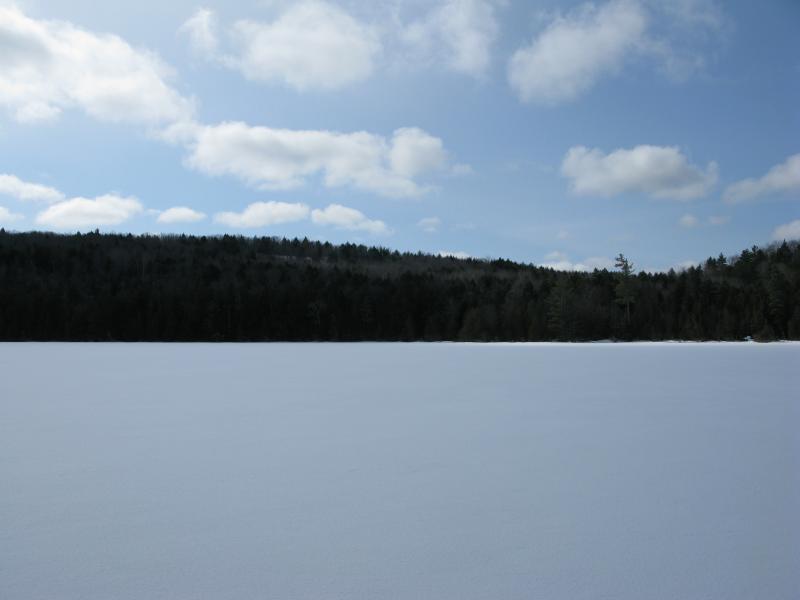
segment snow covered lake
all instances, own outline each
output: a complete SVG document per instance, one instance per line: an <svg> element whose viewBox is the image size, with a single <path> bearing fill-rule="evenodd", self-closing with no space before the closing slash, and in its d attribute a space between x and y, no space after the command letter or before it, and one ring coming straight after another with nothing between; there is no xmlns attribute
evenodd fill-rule
<svg viewBox="0 0 800 600"><path fill-rule="evenodd" d="M797 600L800 596L800 344L596 344L588 345L344 344L272 345L0 344L0 598L7 600L211 599L326 600L340 599L735 600Z"/></svg>

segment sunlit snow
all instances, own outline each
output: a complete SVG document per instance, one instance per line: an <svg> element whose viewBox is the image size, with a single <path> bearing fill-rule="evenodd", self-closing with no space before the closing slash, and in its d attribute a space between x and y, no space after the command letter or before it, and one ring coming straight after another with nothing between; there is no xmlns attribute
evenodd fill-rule
<svg viewBox="0 0 800 600"><path fill-rule="evenodd" d="M328 600L332 599L797 600L800 596L800 344L703 344L479 345L467 344L310 344L300 345L0 344L0 597L7 600L208 599Z"/></svg>

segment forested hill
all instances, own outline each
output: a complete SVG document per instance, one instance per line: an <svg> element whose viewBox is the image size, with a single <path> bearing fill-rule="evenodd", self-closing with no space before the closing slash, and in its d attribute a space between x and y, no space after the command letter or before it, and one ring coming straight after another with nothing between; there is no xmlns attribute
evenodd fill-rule
<svg viewBox="0 0 800 600"><path fill-rule="evenodd" d="M709 259L703 266L676 273L564 272L502 260L463 260L420 254L403 254L380 248L272 238L109 235L97 234L8 233L0 229L0 340L236 341L303 340L596 340L600 339L645 340L682 339L689 340L800 339L800 248L797 243L746 250L736 257Z"/></svg>

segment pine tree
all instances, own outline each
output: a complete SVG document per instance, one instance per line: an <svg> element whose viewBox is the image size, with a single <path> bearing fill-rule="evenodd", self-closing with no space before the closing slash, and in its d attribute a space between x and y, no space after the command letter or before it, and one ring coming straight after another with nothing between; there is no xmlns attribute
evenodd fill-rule
<svg viewBox="0 0 800 600"><path fill-rule="evenodd" d="M615 290L617 303L625 307L626 319L626 325L630 326L631 305L634 301L633 276L634 265L621 253L615 258L615 264L616 268L620 269L619 281L616 286Z"/></svg>

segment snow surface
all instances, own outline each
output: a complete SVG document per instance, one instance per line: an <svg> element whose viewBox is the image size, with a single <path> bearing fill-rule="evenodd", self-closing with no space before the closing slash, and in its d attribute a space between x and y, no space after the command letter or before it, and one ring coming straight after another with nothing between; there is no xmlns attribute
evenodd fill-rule
<svg viewBox="0 0 800 600"><path fill-rule="evenodd" d="M0 598L6 600L223 599L330 600L334 599L797 600L800 596L800 344L592 344L588 345L330 344L285 345L0 344Z"/></svg>

